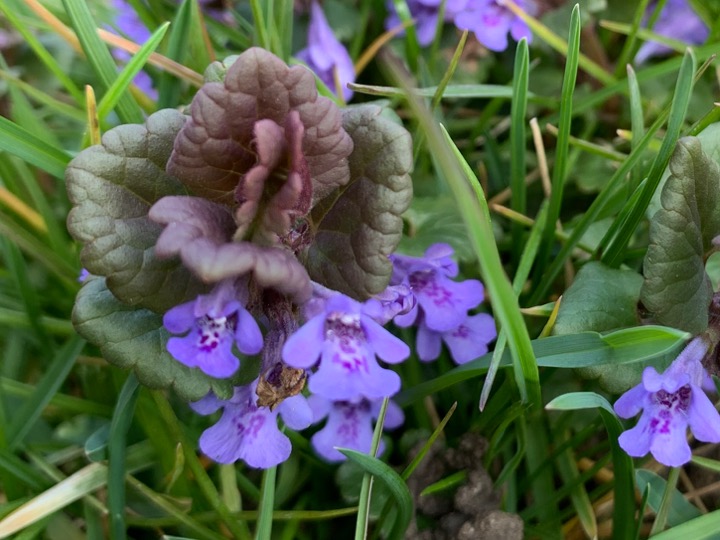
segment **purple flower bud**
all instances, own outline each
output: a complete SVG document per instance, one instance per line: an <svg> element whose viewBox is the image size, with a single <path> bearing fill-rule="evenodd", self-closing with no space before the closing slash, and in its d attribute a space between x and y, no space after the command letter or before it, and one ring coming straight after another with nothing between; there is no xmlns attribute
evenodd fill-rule
<svg viewBox="0 0 720 540"><path fill-rule="evenodd" d="M407 358L410 352L407 345L382 327L363 311L363 305L342 294L337 294L326 301L324 310L309 320L288 339L284 346L282 356L286 364L298 368L310 368L320 359L318 371L309 379L309 391L331 400L355 401L362 398L375 399L391 396L400 389L400 378L395 372L380 367L377 362L376 355L388 363L397 363Z"/></svg>
<svg viewBox="0 0 720 540"><path fill-rule="evenodd" d="M336 73L345 101L352 99L353 91L347 88L347 83L355 81L355 72L353 63L347 50L336 38L318 2L313 2L311 8L311 16L308 34L308 46L296 54L297 58L307 64L333 93L337 93L337 86L335 80Z"/></svg>
<svg viewBox="0 0 720 540"><path fill-rule="evenodd" d="M383 325L392 320L399 315L404 315L412 311L418 302L410 287L406 284L390 285L381 293L366 301L364 311L375 319L379 324Z"/></svg>
<svg viewBox="0 0 720 540"><path fill-rule="evenodd" d="M196 367L212 377L224 378L232 376L240 365L240 361L232 352L233 343L243 353L248 355L257 354L262 349L263 339L259 326L252 316L244 307L242 297L232 280L226 280L217 285L209 295L200 295L197 299L170 309L163 317L163 323L167 330L174 334L188 333L182 337L173 337L168 340L167 347L169 353L180 362L190 367Z"/></svg>
<svg viewBox="0 0 720 540"><path fill-rule="evenodd" d="M331 462L342 461L346 459L344 455L338 451L336 447L347 448L366 453L370 451L373 432L373 420L377 419L381 406L382 400L369 401L365 399L358 402L340 401L331 401L317 395L311 395L307 400L313 412L313 423L317 423L327 417L327 423L321 430L314 434L311 440L313 447L320 456ZM401 425L405 419L400 406L389 400L384 423L382 429L393 429ZM378 451L378 456L384 452L384 443L381 439Z"/></svg>
<svg viewBox="0 0 720 540"><path fill-rule="evenodd" d="M713 385L701 362L708 350L708 343L703 336L695 337L661 376L653 367L645 368L641 383L624 393L615 403L614 408L619 417L629 418L643 411L636 427L624 432L619 438L619 444L630 456L640 457L650 452L656 460L668 466L677 467L689 462L692 456L686 437L688 425L697 440L708 442L720 442L720 415L702 389L711 390Z"/></svg>
<svg viewBox="0 0 720 540"><path fill-rule="evenodd" d="M652 30L657 34L670 38L697 45L701 44L708 38L709 30L701 18L696 14L688 0L668 0ZM649 57L665 55L673 51L670 47L657 42L649 41L641 46L636 55L635 62L642 65ZM646 17L653 12L656 3L647 6Z"/></svg>
<svg viewBox="0 0 720 540"><path fill-rule="evenodd" d="M227 401L220 400L212 394L190 405L197 413L205 415L210 414L222 408L223 414L217 423L203 432L199 442L202 452L218 463L230 464L238 460L244 460L250 467L264 469L272 467L288 459L291 452L291 443L287 436L280 432L277 425L277 415L280 414L285 424L292 429L303 429L309 426L312 420L312 412L305 398L301 394L285 399L275 410L257 406L256 382L248 386L237 387L232 398Z"/></svg>

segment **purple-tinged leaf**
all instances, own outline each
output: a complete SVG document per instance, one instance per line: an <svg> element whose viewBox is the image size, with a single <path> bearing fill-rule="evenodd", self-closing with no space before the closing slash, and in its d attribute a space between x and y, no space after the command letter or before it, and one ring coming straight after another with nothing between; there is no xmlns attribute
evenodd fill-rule
<svg viewBox="0 0 720 540"><path fill-rule="evenodd" d="M179 255L184 265L192 271L203 282L216 283L225 279L242 276L251 272L255 282L262 288L272 288L291 297L300 304L310 298L312 290L307 272L292 253L282 248L261 246L248 242L233 242L232 237L235 231L235 223L227 206L196 197L180 197L168 196L157 202L150 211L151 220L166 227L157 242L157 256L162 257L171 257Z"/></svg>
<svg viewBox="0 0 720 540"><path fill-rule="evenodd" d="M289 129L288 120L292 111L296 111L303 128L302 151L312 183L312 201L316 202L349 181L347 158L352 150L352 142L342 128L340 111L331 100L318 96L313 74L302 66L289 67L277 57L259 48L251 48L237 57L227 69L223 82L210 82L204 85L192 101L191 118L178 136L167 170L179 178L194 194L231 205L237 201L237 190L258 160L256 125L263 120L273 121L284 132ZM285 157L272 179L279 184L291 160ZM215 78L220 78L222 69L218 69Z"/></svg>
<svg viewBox="0 0 720 540"><path fill-rule="evenodd" d="M148 220L147 213L152 204L163 196L185 194L185 189L178 181L165 173L165 166L171 152L173 141L185 121L185 116L169 108L151 115L144 125L123 125L110 130L103 136L101 145L93 146L81 152L68 166L66 173L68 194L74 206L68 218L68 228L73 237L84 244L81 254L82 265L92 274L107 277L107 286L114 295L126 304L140 306L159 312L193 298L205 290L177 260L159 260L154 253L154 245L163 227Z"/></svg>
<svg viewBox="0 0 720 540"><path fill-rule="evenodd" d="M409 174L412 168L412 144L410 134L400 125L382 115L382 109L376 105L347 108L343 113L343 126L353 139L354 149L350 159L351 183L344 189L331 207L327 199L312 213L317 222L317 232L307 258L307 268L312 279L359 300L363 300L383 291L389 282L393 269L388 257L396 248L402 235L402 216L412 200L412 183Z"/></svg>

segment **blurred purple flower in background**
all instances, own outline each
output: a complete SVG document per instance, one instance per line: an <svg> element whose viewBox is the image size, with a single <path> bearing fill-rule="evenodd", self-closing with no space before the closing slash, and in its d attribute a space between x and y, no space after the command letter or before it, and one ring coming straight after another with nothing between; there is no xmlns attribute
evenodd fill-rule
<svg viewBox="0 0 720 540"><path fill-rule="evenodd" d="M459 29L472 31L480 42L489 49L498 52L504 51L508 46L508 32L516 42L525 37L530 42L532 38L531 31L525 22L514 14L510 9L504 6L503 0L467 0L463 8L456 11L454 18L454 23ZM537 12L535 3L531 0L515 0L516 4L526 12L533 15Z"/></svg>
<svg viewBox="0 0 720 540"><path fill-rule="evenodd" d="M444 20L453 22L458 29L473 31L477 39L487 48L494 51L504 51L508 45L507 33L517 41L524 37L530 41L532 36L529 27L508 8L504 7L502 0L446 0L445 5ZM429 45L435 38L442 0L407 0L408 9L415 22L418 43L423 46ZM388 0L386 4L388 9L388 17L385 22L385 28L389 30L400 25L401 21L392 0ZM533 0L516 0L517 4L529 14L535 15L538 9Z"/></svg>
<svg viewBox="0 0 720 540"><path fill-rule="evenodd" d="M126 0L112 0L112 6L116 12L114 23L112 30L119 30L122 35L128 39L140 45L142 45L152 34L143 23L134 9ZM153 86L153 82L149 75L144 71L140 71L135 77L133 82L136 86L152 99L157 99L157 92ZM130 53L121 49L113 49L112 53L115 58L123 62L128 62L131 58Z"/></svg>
<svg viewBox="0 0 720 540"><path fill-rule="evenodd" d="M714 386L701 362L708 350L708 343L702 335L692 340L662 375L652 367L645 368L641 383L626 392L615 402L614 409L621 418L630 418L642 411L640 419L635 427L624 432L619 438L619 444L630 456L640 457L650 452L657 461L667 466L678 467L690 461L692 454L686 438L688 425L696 439L705 442L720 443L720 415L702 389L713 390Z"/></svg>
<svg viewBox="0 0 720 540"><path fill-rule="evenodd" d="M277 415L281 415L284 422L291 429L300 430L309 426L312 421L312 412L305 398L301 394L287 398L274 409L257 406L256 381L250 385L236 388L233 397L226 401L221 400L211 393L201 400L190 404L191 408L199 414L208 415L222 408L223 414L217 423L204 431L199 442L202 452L218 463L229 464L241 459L251 467L264 469L272 467L288 459L291 452L291 443L287 436L280 432L277 425Z"/></svg>
<svg viewBox="0 0 720 540"><path fill-rule="evenodd" d="M709 30L703 21L693 10L688 0L668 0L652 30L654 33L693 45L701 44L708 38ZM635 57L635 63L641 64L651 57L665 55L672 52L671 48L658 42L648 41L641 46ZM646 13L646 20L651 15L657 3L655 2L648 6Z"/></svg>
<svg viewBox="0 0 720 540"><path fill-rule="evenodd" d="M342 461L347 458L334 447L350 448L367 454L370 450L373 432L373 421L377 419L381 406L382 400L371 401L364 399L357 402L343 401L331 401L317 395L311 395L308 399L308 403L313 412L313 423L317 423L327 417L327 423L321 430L314 434L311 440L313 447L320 456L329 461ZM382 429L393 429L400 426L404 420L404 415L399 406L392 401L389 401ZM384 452L384 443L381 439L378 451L378 456Z"/></svg>
<svg viewBox="0 0 720 540"><path fill-rule="evenodd" d="M163 318L164 325L168 331L174 334L188 333L183 337L173 337L168 340L167 350L177 360L190 367L196 367L212 377L224 378L232 376L241 363L232 351L234 343L243 354L257 354L263 348L263 336L257 323L239 299L247 296L247 291L239 291L232 280L226 280L217 285L209 295L200 295L194 300L177 306L166 312Z"/></svg>
<svg viewBox="0 0 720 540"><path fill-rule="evenodd" d="M308 33L307 47L294 55L300 60L305 62L308 66L333 93L337 93L336 74L345 102L352 98L353 93L346 84L355 81L355 71L353 63L347 50L335 36L332 29L329 25L320 5L314 1L311 7L311 15Z"/></svg>
<svg viewBox="0 0 720 540"><path fill-rule="evenodd" d="M309 368L321 360L317 372L310 377L308 388L314 393L331 400L355 401L363 398L376 399L391 396L400 390L401 381L397 373L379 366L376 356L389 363L397 363L406 359L411 352L405 343L385 329L363 310L363 305L339 293L327 299L322 311L310 319L291 336L284 345L282 356L286 364L296 368Z"/></svg>

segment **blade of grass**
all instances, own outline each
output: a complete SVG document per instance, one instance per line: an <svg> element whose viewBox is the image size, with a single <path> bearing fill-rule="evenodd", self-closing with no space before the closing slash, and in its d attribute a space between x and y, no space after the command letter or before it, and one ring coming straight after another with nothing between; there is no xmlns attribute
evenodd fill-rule
<svg viewBox="0 0 720 540"><path fill-rule="evenodd" d="M628 37L625 41L617 62L615 69L615 77L620 78L623 72L623 67L627 65L635 55L637 50L636 43L637 34L649 3L649 0L639 0L633 16L632 22L629 28Z"/></svg>
<svg viewBox="0 0 720 540"><path fill-rule="evenodd" d="M591 502L584 484L578 479L579 473L576 461L569 447L559 455L557 460L558 470L565 486L572 486L570 497L577 516L580 523L588 538L598 538L597 520Z"/></svg>
<svg viewBox="0 0 720 540"><path fill-rule="evenodd" d="M82 91L75 84L70 77L36 36L22 21L17 12L7 2L0 2L0 11L10 23L22 36L24 41L33 51L40 60L51 72L59 83L60 82L77 104L81 106L84 102L84 97Z"/></svg>
<svg viewBox="0 0 720 540"><path fill-rule="evenodd" d="M110 539L115 540L121 540L127 537L125 521L125 504L126 446L127 434L133 419L139 386L136 376L131 372L128 376L119 395L111 421L108 445L108 506L110 526Z"/></svg>
<svg viewBox="0 0 720 540"><path fill-rule="evenodd" d="M417 74L418 66L418 58L420 54L420 50L413 18L408 6L406 0L392 0L394 8L399 18L404 25L408 25L405 32L405 57L410 70L413 74Z"/></svg>
<svg viewBox="0 0 720 540"><path fill-rule="evenodd" d="M242 540L249 540L247 530L239 524L222 499L213 482L194 451L195 445L188 440L173 410L162 392L153 391L152 396L158 411L174 440L181 444L187 465L194 477L200 491L210 505L216 509L215 518L221 520L235 538Z"/></svg>
<svg viewBox="0 0 720 540"><path fill-rule="evenodd" d="M602 256L602 262L611 267L618 267L622 261L623 252L636 228L642 219L654 193L666 168L680 134L691 96L696 65L694 54L689 48L684 57L680 70L673 100L667 128L660 151L653 162L647 181L637 201L614 239Z"/></svg>
<svg viewBox="0 0 720 540"><path fill-rule="evenodd" d="M527 214L527 191L525 182L526 166L526 125L529 61L527 41L524 37L518 43L515 56L513 82L513 95L511 103L511 113L510 144L511 148L510 167L511 209L521 214ZM512 223L511 233L513 248L513 257L515 261L519 260L522 248L522 239L523 229L518 223Z"/></svg>
<svg viewBox="0 0 720 540"><path fill-rule="evenodd" d="M262 4L257 0L250 0L250 4L254 21L253 27L256 34L256 40L259 46L267 50L271 50L271 46L270 39L267 28Z"/></svg>
<svg viewBox="0 0 720 540"><path fill-rule="evenodd" d="M3 238L0 243L4 257L5 264L21 302L28 321L31 327L38 346L44 357L51 357L54 352L54 343L49 337L40 323L41 309L38 297L35 290L31 285L29 279L28 267L17 246Z"/></svg>
<svg viewBox="0 0 720 540"><path fill-rule="evenodd" d="M143 45L122 70L104 95L97 107L97 115L102 122L110 112L114 109L118 102L126 92L136 75L140 72L150 56L160 44L168 29L170 23L166 22L157 29Z"/></svg>
<svg viewBox="0 0 720 540"><path fill-rule="evenodd" d="M448 85L457 67L468 36L468 32L466 29L462 34L449 65L442 78L432 98L430 107L431 111L435 110L439 104Z"/></svg>
<svg viewBox="0 0 720 540"><path fill-rule="evenodd" d="M267 469L263 472L261 488L261 497L258 512L258 517L255 536L255 540L270 540L272 536L273 515L277 470L276 466Z"/></svg>
<svg viewBox="0 0 720 540"><path fill-rule="evenodd" d="M503 4L528 25L534 34L544 41L551 47L564 56L568 57L569 63L569 57L573 50L572 45L553 33L550 29L535 18L529 15L512 0L504 0ZM602 67L583 54L576 50L577 61L581 69L605 85L616 83L615 77L609 73ZM574 5L578 8L578 3Z"/></svg>
<svg viewBox="0 0 720 540"><path fill-rule="evenodd" d="M170 32L167 55L172 60L182 64L187 55L188 47L187 41L192 22L193 10L193 5L196 0L184 0L178 9L172 24L172 28ZM178 106L181 90L181 83L168 73L162 73L158 86L158 109Z"/></svg>
<svg viewBox="0 0 720 540"><path fill-rule="evenodd" d="M367 536L369 520L373 474L366 466L362 468L366 470L362 481L358 504L358 511L356 521L355 536L355 540L365 540ZM389 398L385 398L382 403L371 441L369 456L363 455L364 458L367 458L374 462L377 461L375 457L379 448ZM355 451L339 448L338 450L352 460L358 462L355 458L350 456L347 452L356 453ZM405 482L401 480L406 489Z"/></svg>
<svg viewBox="0 0 720 540"><path fill-rule="evenodd" d="M672 104L662 111L623 163L616 171L576 224L569 238L562 247L545 273L528 301L530 305L538 304L548 291L564 265L567 258L593 222L601 215L615 195L618 188L625 179L627 174L635 167L641 158L644 151L654 139L655 134L669 117ZM643 72L642 71L638 76L639 81Z"/></svg>
<svg viewBox="0 0 720 540"><path fill-rule="evenodd" d="M70 156L63 151L47 143L43 140L33 135L23 128L4 117L0 117L0 150L6 151L43 170L56 178L63 179L66 165L70 160Z"/></svg>
<svg viewBox="0 0 720 540"><path fill-rule="evenodd" d="M62 0L63 4L90 65L102 84L104 90L110 88L117 76L117 67L107 47L99 37L97 26L94 21L87 2L80 0ZM142 123L144 119L142 110L129 94L125 93L119 100L116 108L118 115L123 123Z"/></svg>
<svg viewBox="0 0 720 540"><path fill-rule="evenodd" d="M14 449L19 445L38 419L47 405L63 383L73 366L77 357L86 342L76 335L68 340L57 352L46 372L37 384L33 394L13 415L13 420L9 430L8 449Z"/></svg>
<svg viewBox="0 0 720 540"><path fill-rule="evenodd" d="M641 95L639 86L635 72L631 65L627 65L627 73L631 123L631 129L633 136L631 142L631 149L634 150L644 134L645 129ZM632 169L632 179L628 186L628 194L632 193L642 180L642 172L639 166Z"/></svg>
<svg viewBox="0 0 720 540"><path fill-rule="evenodd" d="M548 214L536 261L533 282L537 283L541 278L545 269L554 245L554 232L559 218L563 197L564 183L567 171L570 132L572 121L572 100L576 83L580 42L580 16L578 4L572 10L567 55L561 93L560 118L552 178L551 191L548 207Z"/></svg>
<svg viewBox="0 0 720 540"><path fill-rule="evenodd" d="M35 497L8 515L0 521L0 538L5 538L46 517L106 485L108 477L108 468L102 463L92 463L79 470ZM152 465L153 456L148 446L141 443L128 449L128 472L135 472Z"/></svg>
<svg viewBox="0 0 720 540"><path fill-rule="evenodd" d="M18 78L8 71L0 70L0 77L8 83L16 87L27 95L31 99L35 102L69 119L79 122L83 122L85 117L83 111L78 108L57 99L49 95L40 89Z"/></svg>
<svg viewBox="0 0 720 540"><path fill-rule="evenodd" d="M128 475L127 480L128 485L134 489L153 504L174 518L178 524L186 528L194 533L194 538L201 540L225 540L226 537L215 532L202 525L190 516L185 511L180 509L169 501L165 497L149 488L149 487L132 476Z"/></svg>
<svg viewBox="0 0 720 540"><path fill-rule="evenodd" d="M672 500L680 473L680 467L671 467L669 471L667 482L665 488L657 514L650 532L650 536L656 535L664 530L666 526L669 512L670 512Z"/></svg>

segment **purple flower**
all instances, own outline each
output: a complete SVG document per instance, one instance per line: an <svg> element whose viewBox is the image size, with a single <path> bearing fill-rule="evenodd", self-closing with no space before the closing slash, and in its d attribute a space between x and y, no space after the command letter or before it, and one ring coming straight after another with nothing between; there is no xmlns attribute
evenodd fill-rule
<svg viewBox="0 0 720 540"><path fill-rule="evenodd" d="M654 33L691 44L702 44L708 37L709 31L702 19L694 12L688 0L668 0L653 28ZM636 55L635 62L642 65L649 57L665 55L673 50L669 47L658 42L648 41L641 46ZM648 6L646 14L651 14L655 7L655 3Z"/></svg>
<svg viewBox="0 0 720 540"><path fill-rule="evenodd" d="M433 40L435 36L438 23L439 11L442 1L440 0L407 0L407 5L412 17L416 21L415 26L418 43L423 46L429 45ZM388 9L388 16L385 22L385 28L389 30L403 24L395 8L393 0L387 0L386 5Z"/></svg>
<svg viewBox="0 0 720 540"><path fill-rule="evenodd" d="M177 306L169 310L163 317L163 323L167 330L174 334L188 333L182 337L173 337L168 340L167 347L169 353L180 362L190 367L196 367L212 377L224 378L232 376L239 367L240 361L232 352L233 343L243 353L248 355L257 354L263 348L263 338L257 323L252 316L244 307L238 289L233 280L226 280L217 285L209 295L201 295L195 300Z"/></svg>
<svg viewBox="0 0 720 540"><path fill-rule="evenodd" d="M456 13L454 17L455 24L460 30L472 30L479 42L491 50L499 52L505 50L508 46L508 32L516 42L523 38L531 42L532 36L531 31L525 22L514 14L510 9L504 6L503 0L467 0L465 6ZM536 13L536 7L533 0L514 0L525 11L531 14Z"/></svg>
<svg viewBox="0 0 720 540"><path fill-rule="evenodd" d="M272 467L288 459L291 452L291 443L287 436L280 432L277 425L277 417L280 413L285 424L292 429L297 430L307 428L312 420L312 412L305 398L299 394L286 399L273 410L268 407L257 407L256 382L248 386L237 387L232 398L224 402L211 393L201 400L190 405L199 414L208 415L223 407L223 414L217 423L203 432L199 442L202 452L218 463L230 464L243 459L250 467L263 469Z"/></svg>
<svg viewBox="0 0 720 540"><path fill-rule="evenodd" d="M418 319L420 307L424 316L424 323L430 329L437 332L444 332L455 329L467 319L467 311L482 303L484 296L484 287L479 280L467 280L459 283L448 279L457 275L457 266L450 257L453 248L445 244L436 244L427 249L424 258L417 258L395 255L391 256L395 269L392 281L405 278L417 300L417 305L406 314L395 317L394 322L402 327L411 325Z"/></svg>
<svg viewBox="0 0 720 540"><path fill-rule="evenodd" d="M113 0L112 5L117 14L114 23L115 28L131 41L140 44L144 43L152 34L143 23L131 5L125 0ZM153 99L157 99L157 92L153 87L153 81L147 73L141 71L135 77L134 82L143 92ZM131 54L121 49L113 49L113 56L120 61L126 62L130 60Z"/></svg>
<svg viewBox="0 0 720 540"><path fill-rule="evenodd" d="M708 350L708 343L704 336L695 337L661 376L652 366L644 369L641 383L629 390L616 401L614 408L619 417L629 418L643 411L636 427L624 432L619 438L619 444L630 456L639 457L651 452L657 461L668 466L680 466L690 461L692 454L686 439L686 432L688 425L697 440L708 442L720 442L720 416L702 389L712 390L713 385L701 362Z"/></svg>
<svg viewBox="0 0 720 540"><path fill-rule="evenodd" d="M319 4L314 1L311 7L311 16L308 34L308 46L296 54L297 58L306 63L311 70L315 72L320 79L333 93L337 92L337 85L335 79L336 74L345 101L352 99L353 91L347 88L347 83L355 81L355 72L353 63L347 50L336 38Z"/></svg>
<svg viewBox="0 0 720 540"><path fill-rule="evenodd" d="M282 356L286 364L298 368L310 368L320 359L318 371L311 377L308 386L311 392L331 400L355 401L364 398L377 399L394 395L400 389L400 379L397 373L379 366L376 359L376 355L388 363L397 363L407 358L410 352L408 346L377 323L363 309L363 305L342 294L337 294L327 300L322 311L310 319L288 339L284 346Z"/></svg>
<svg viewBox="0 0 720 540"><path fill-rule="evenodd" d="M508 45L507 34L510 33L516 41L524 37L531 41L531 33L529 27L508 8L503 6L503 0L447 0L445 6L445 20L452 21L460 30L472 30L480 42L488 48L495 51L504 51ZM442 0L406 0L412 17L416 20L416 30L419 44L425 46L431 43L435 37ZM387 0L389 15L385 23L386 30L402 24L391 0ZM516 0L517 4L527 12L533 14L537 11L534 0Z"/></svg>
<svg viewBox="0 0 720 540"><path fill-rule="evenodd" d="M371 401L364 399L357 402L341 401L331 401L317 395L311 395L308 399L308 403L313 412L313 423L317 423L327 417L327 423L321 430L314 434L311 440L312 446L321 457L332 462L342 461L347 458L334 447L347 448L366 453L370 451L373 432L373 421L378 417L382 400ZM393 429L401 425L404 420L404 416L399 406L392 401L389 401L383 426L384 429ZM381 439L378 451L379 456L384 450L384 443Z"/></svg>
<svg viewBox="0 0 720 540"><path fill-rule="evenodd" d="M476 315L467 317L465 321L456 328L443 332L437 332L430 329L422 319L419 325L417 336L417 351L419 359L423 361L434 361L441 353L441 341L445 342L449 349L452 357L456 364L464 364L481 356L488 352L488 344L498 336L493 318L487 314L481 313Z"/></svg>

